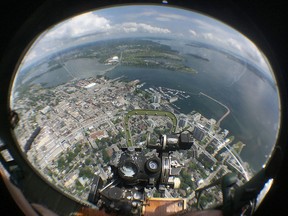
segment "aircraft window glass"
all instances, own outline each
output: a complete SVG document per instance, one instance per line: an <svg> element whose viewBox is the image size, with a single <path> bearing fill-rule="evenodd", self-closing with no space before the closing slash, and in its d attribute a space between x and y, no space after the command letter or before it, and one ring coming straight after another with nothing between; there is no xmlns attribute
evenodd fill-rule
<svg viewBox="0 0 288 216"><path fill-rule="evenodd" d="M195 207L195 190L208 184L228 173L234 173L238 176L236 184L240 186L257 173L268 160L277 138L280 113L278 89L272 70L267 59L254 43L234 29L208 16L191 11L165 6L140 5L108 8L89 12L66 20L52 27L41 34L27 52L18 69L11 93L11 109L18 113L20 120L14 131L19 147L30 162L49 181L66 192L76 197L87 200L96 175L106 184L118 175L130 185L134 185L145 182L151 186L144 192L151 197L177 197L187 198L187 207ZM206 208L222 202L219 186L203 193L201 204ZM155 185L158 179L163 180L164 189L159 193ZM124 159L131 161L121 168L121 163ZM109 192L117 194L121 192L114 188ZM114 171L118 168L123 170L122 174ZM159 164L163 165L163 170L158 169Z"/></svg>

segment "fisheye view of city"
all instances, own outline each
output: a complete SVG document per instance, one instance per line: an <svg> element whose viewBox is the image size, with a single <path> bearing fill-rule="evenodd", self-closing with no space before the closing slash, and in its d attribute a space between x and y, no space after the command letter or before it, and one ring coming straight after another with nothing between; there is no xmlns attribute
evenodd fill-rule
<svg viewBox="0 0 288 216"><path fill-rule="evenodd" d="M19 116L20 120L14 132L23 154L39 174L56 187L79 200L87 200L96 175L105 183L110 183L115 176L114 169L124 153L140 155L146 158L167 154L171 163L171 170L177 170L176 176L179 180L179 187L166 187L159 190L150 178L149 184L154 185L144 190L145 197L182 198L186 200L188 209L197 206L195 191L210 184L228 173L234 173L237 177L235 187L239 187L249 180L267 161L275 142L278 124L278 97L274 82L267 65L260 59L258 64L253 59L253 53L239 46L244 44L248 47L246 40L241 44L230 40L231 49L217 40L218 45L213 42L213 35L203 30L206 20L202 16L193 14L196 25L189 32L192 39L179 40L167 35L174 31L184 31L175 25L175 30L167 22L188 20L189 16L179 9L173 9L174 16L166 15L172 12L172 8L164 9L143 7L139 7L139 20L128 23L120 19L118 23L113 23L113 18L104 18L108 11L82 15L87 17L92 16L95 22L102 22L101 32L95 35L101 39L96 40L91 31L69 38L55 34L56 30L70 25L69 21L47 32L30 51L24 59L14 82L11 98L11 107ZM163 153L156 148L148 148L161 142L160 135L181 137L183 133L191 138L190 146ZM220 185L208 189L201 195L201 207L208 208L221 204L223 200ZM158 27L145 23L150 8L150 16L158 16ZM61 44L65 41L69 44L54 51L49 38ZM217 23L219 29L231 37L236 33ZM42 54L45 47L45 42L52 47L46 56ZM114 35L105 39L105 31L111 31ZM116 13L125 13L125 6ZM244 55L232 50L238 48ZM121 32L118 28L122 21ZM124 177L130 176L130 170ZM74 20L74 25L80 25Z"/></svg>

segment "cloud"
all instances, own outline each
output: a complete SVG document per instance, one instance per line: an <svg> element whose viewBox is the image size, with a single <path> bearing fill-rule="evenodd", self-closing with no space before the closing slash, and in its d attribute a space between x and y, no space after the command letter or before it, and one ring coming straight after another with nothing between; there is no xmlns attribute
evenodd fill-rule
<svg viewBox="0 0 288 216"><path fill-rule="evenodd" d="M72 18L64 22L57 25L49 31L47 33L44 38L48 40L51 39L60 39L68 37L78 37L82 35L87 34L94 32L104 32L112 28L109 20L105 18L92 13L93 12L89 12Z"/></svg>
<svg viewBox="0 0 288 216"><path fill-rule="evenodd" d="M197 35L196 31L191 29L189 29L189 33L193 36L196 37Z"/></svg>
<svg viewBox="0 0 288 216"><path fill-rule="evenodd" d="M188 17L177 14L174 14L170 13L172 14L164 13L158 13L154 15L157 15L157 19L161 21L162 18L162 21L170 21L177 20L181 20L183 21L188 19L186 18Z"/></svg>
<svg viewBox="0 0 288 216"><path fill-rule="evenodd" d="M120 24L118 27L118 31L123 31L126 33L140 32L141 33L149 33L156 34L154 33L163 34L167 34L172 32L169 29L165 28L161 28L147 24L143 23L129 22L125 22L127 23Z"/></svg>
<svg viewBox="0 0 288 216"><path fill-rule="evenodd" d="M137 33L160 34L168 34L172 32L167 28L162 28L144 23L138 22L126 22L119 24L114 24L108 19L102 16L90 12L74 17L55 26L49 29L40 36L31 48L26 56L24 61L29 62L38 59L58 50L67 47L71 43L75 43L79 42L88 35L97 35L98 39L114 36L126 34Z"/></svg>
<svg viewBox="0 0 288 216"><path fill-rule="evenodd" d="M207 40L216 40L216 37L211 33L205 33L201 35L203 36L203 38Z"/></svg>
<svg viewBox="0 0 288 216"><path fill-rule="evenodd" d="M150 9L139 13L133 13L125 15L127 19L133 19L137 18L138 19L141 17L148 17L155 20L160 21L166 22L178 20L179 21L189 20L187 16L182 15L173 13L166 13L160 12L156 10L149 8Z"/></svg>
<svg viewBox="0 0 288 216"><path fill-rule="evenodd" d="M260 66L263 70L263 71L267 72L269 72L265 74L268 75L271 79L271 73L270 74L269 71L272 72L272 69L267 58L264 53L260 50L259 49L255 44L247 39L247 42L242 46L246 48L244 49L243 47L243 54L244 54L251 60L252 60Z"/></svg>
<svg viewBox="0 0 288 216"><path fill-rule="evenodd" d="M221 32L227 32L225 31L224 31L222 27L224 26L220 25L222 26L220 27L218 22L213 21L213 23L211 22L212 20L208 22L208 21L200 19L194 18L196 19L191 20L192 23L196 26L197 26L198 29L202 31L200 32L214 32L212 33Z"/></svg>
<svg viewBox="0 0 288 216"><path fill-rule="evenodd" d="M226 40L227 45L234 48L239 49L237 50L242 51L243 47L242 49L242 44L238 41L232 38L230 38Z"/></svg>
<svg viewBox="0 0 288 216"><path fill-rule="evenodd" d="M122 11L119 9L111 15L111 13L89 12L69 19L47 30L42 35L33 46L25 60L36 60L60 49L79 43L84 43L90 40L96 40L108 38L122 37L129 34L129 36L140 34L165 34L180 39L190 39L212 44L216 46L224 48L241 55L253 61L266 69L267 69L266 63L261 52L259 52L257 47L248 39L235 30L224 24L215 20L209 18L194 14L190 16L185 13L176 12L172 12L170 8L164 11L160 10L156 7L146 7L142 10L137 10L131 7Z"/></svg>

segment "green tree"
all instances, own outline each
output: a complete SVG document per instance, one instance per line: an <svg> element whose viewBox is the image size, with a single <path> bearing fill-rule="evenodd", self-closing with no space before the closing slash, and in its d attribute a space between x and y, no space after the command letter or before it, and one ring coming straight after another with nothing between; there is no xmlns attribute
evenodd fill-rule
<svg viewBox="0 0 288 216"><path fill-rule="evenodd" d="M80 152L82 148L79 143L75 148L74 150L74 154L78 155Z"/></svg>
<svg viewBox="0 0 288 216"><path fill-rule="evenodd" d="M64 168L66 165L65 160L63 156L61 156L57 162L57 166L59 170L60 168L60 170Z"/></svg>
<svg viewBox="0 0 288 216"><path fill-rule="evenodd" d="M85 165L87 166L91 164L92 160L90 158L86 158L88 159L85 159Z"/></svg>
<svg viewBox="0 0 288 216"><path fill-rule="evenodd" d="M94 175L90 168L88 167L81 167L79 170L79 177L93 178L93 174Z"/></svg>
<svg viewBox="0 0 288 216"><path fill-rule="evenodd" d="M197 167L196 163L190 162L189 164L189 168L193 170L197 169Z"/></svg>
<svg viewBox="0 0 288 216"><path fill-rule="evenodd" d="M75 158L77 154L73 153L75 152L69 151L66 157L67 163L69 163Z"/></svg>
<svg viewBox="0 0 288 216"><path fill-rule="evenodd" d="M103 159L105 163L108 163L110 159L110 158L105 148L104 150L103 148L102 153Z"/></svg>

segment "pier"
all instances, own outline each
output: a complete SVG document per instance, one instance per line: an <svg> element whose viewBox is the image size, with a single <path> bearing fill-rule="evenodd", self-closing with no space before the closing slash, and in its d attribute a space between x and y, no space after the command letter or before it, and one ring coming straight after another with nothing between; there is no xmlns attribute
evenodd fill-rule
<svg viewBox="0 0 288 216"><path fill-rule="evenodd" d="M230 109L225 105L219 101L213 98L208 95L207 95L204 93L200 92L199 94L201 97L201 95L206 97L212 100L225 108L227 111L217 122L218 127L223 120L224 119L230 114Z"/></svg>

